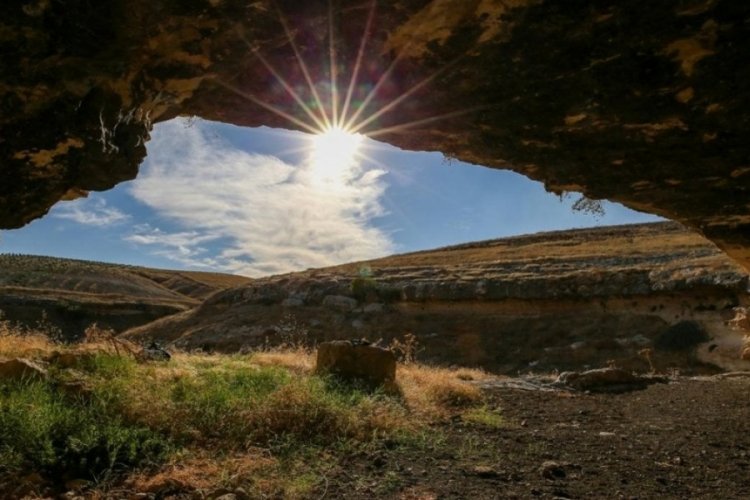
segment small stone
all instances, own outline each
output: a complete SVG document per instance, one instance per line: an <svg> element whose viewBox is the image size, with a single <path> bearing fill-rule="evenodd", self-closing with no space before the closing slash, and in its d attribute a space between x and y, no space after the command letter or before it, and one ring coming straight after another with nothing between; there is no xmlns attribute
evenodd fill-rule
<svg viewBox="0 0 750 500"><path fill-rule="evenodd" d="M559 463L554 461L545 461L539 469L541 476L547 479L552 480L563 479L567 476L563 466Z"/></svg>
<svg viewBox="0 0 750 500"><path fill-rule="evenodd" d="M482 465L478 465L473 467L471 473L479 477L487 479L499 477L499 473L491 467Z"/></svg>

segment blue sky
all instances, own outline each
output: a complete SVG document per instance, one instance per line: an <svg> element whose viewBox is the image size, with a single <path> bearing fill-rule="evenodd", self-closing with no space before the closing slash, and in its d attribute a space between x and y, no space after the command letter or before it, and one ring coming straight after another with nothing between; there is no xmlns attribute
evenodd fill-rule
<svg viewBox="0 0 750 500"><path fill-rule="evenodd" d="M514 173L448 161L440 153L408 152L367 139L362 139L362 157L325 181L310 160L310 135L266 128L250 129L199 120L178 119L156 125L139 178L102 193L91 193L88 198L56 204L47 216L20 229L0 232L0 253L26 253L177 269L209 270L260 276L478 240L550 230L660 220L654 216L634 212L618 204L604 203L605 215L597 217L571 210L577 194L562 199L545 191L541 184Z"/></svg>

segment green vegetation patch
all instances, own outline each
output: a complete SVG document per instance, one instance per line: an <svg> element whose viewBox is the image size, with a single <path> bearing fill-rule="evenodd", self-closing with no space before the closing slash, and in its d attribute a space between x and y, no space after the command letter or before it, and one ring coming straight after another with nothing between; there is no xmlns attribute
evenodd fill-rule
<svg viewBox="0 0 750 500"><path fill-rule="evenodd" d="M167 456L172 448L170 441L162 435L142 425L125 423L120 416L111 413L103 403L95 399L88 401L81 399L71 400L45 382L26 382L0 385L0 465L0 471L31 470L43 472L54 478L84 478L101 477L115 470L159 462Z"/></svg>
<svg viewBox="0 0 750 500"><path fill-rule="evenodd" d="M500 413L485 406L481 406L481 407L470 409L462 414L462 418L464 421L490 428L503 428L508 427L508 423L504 417Z"/></svg>

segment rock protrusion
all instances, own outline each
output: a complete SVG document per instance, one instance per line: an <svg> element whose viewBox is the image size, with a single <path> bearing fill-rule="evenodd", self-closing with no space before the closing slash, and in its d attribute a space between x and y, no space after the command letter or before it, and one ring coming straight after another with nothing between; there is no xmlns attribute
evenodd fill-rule
<svg viewBox="0 0 750 500"><path fill-rule="evenodd" d="M316 373L323 374L327 373L335 375L349 381L362 381L374 386L394 387L396 375L396 357L394 353L387 349L364 342L344 341L332 341L323 343L318 346L316 366Z"/></svg>

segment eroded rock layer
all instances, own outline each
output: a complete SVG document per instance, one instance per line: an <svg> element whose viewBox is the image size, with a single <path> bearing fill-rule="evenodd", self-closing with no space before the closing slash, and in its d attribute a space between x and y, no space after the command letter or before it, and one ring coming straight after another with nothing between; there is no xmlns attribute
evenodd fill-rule
<svg viewBox="0 0 750 500"><path fill-rule="evenodd" d="M0 227L18 227L43 214L58 200L78 197L90 190L103 190L137 175L153 123L184 114L249 126L265 125L305 130L324 114L348 112L368 134L402 148L443 151L448 156L491 167L509 168L545 182L550 191L581 190L594 198L605 198L676 219L697 229L745 267L750 269L750 86L750 3L733 0L676 0L672 2L595 0L556 1L546 0L318 0L314 1L270 0L113 0L105 2L42 0L10 0L0 6ZM347 90L354 74L357 78L349 99Z"/></svg>
<svg viewBox="0 0 750 500"><path fill-rule="evenodd" d="M386 346L396 339L403 345L413 335L419 347L415 351L422 360L450 364L477 366L504 373L528 370L563 370L602 365L613 359L618 365L642 370L675 368L697 371L750 367L742 358L746 332L728 325L737 307L748 303L748 275L707 241L671 222L547 233L470 244L255 280L250 284L214 294L194 310L171 316L125 333L134 340L158 339L185 348L233 352L283 344L308 343L344 338L381 339Z"/></svg>

